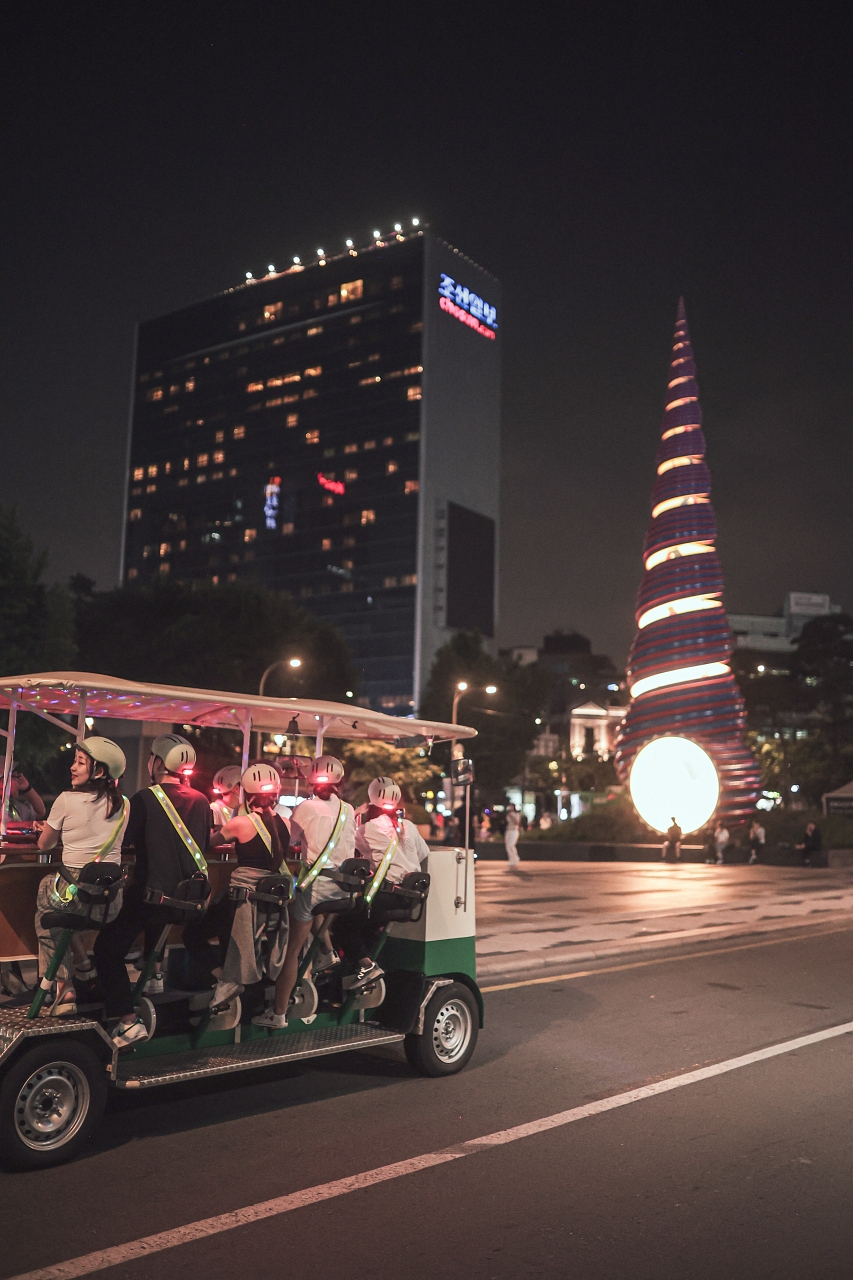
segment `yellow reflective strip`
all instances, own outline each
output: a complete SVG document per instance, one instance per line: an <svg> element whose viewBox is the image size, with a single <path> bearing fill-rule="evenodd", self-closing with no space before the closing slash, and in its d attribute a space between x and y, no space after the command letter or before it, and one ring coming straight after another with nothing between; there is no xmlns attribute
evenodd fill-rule
<svg viewBox="0 0 853 1280"><path fill-rule="evenodd" d="M399 833L396 832L386 851L374 876L370 886L365 894L365 901L370 904L385 878L388 869L399 847Z"/></svg>
<svg viewBox="0 0 853 1280"><path fill-rule="evenodd" d="M173 825L203 874L207 874L208 868L207 863L199 847L166 793L162 789L159 784L153 784L151 789L163 808Z"/></svg>

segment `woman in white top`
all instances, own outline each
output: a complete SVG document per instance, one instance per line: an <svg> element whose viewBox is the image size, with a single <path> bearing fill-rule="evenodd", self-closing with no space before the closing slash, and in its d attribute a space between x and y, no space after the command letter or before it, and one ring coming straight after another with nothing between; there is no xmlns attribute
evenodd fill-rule
<svg viewBox="0 0 853 1280"><path fill-rule="evenodd" d="M88 909L76 896L76 882L83 867L94 860L120 863L122 839L127 823L129 803L122 795L118 781L126 769L125 756L117 744L103 737L93 736L76 743L71 770L72 788L58 795L42 828L38 843L41 850L52 850L62 839L62 863L60 872L48 874L39 886L35 922L39 945L39 973L43 976L52 958L62 930L45 928L42 923L43 914L53 911L86 915ZM64 959L56 975L57 995L49 1011L52 1015L77 1013L73 978ZM92 981L97 975L79 934L74 933L70 949L74 963L74 974L81 981ZM120 888L117 897L105 908L95 908L92 917L99 924L108 923L118 914L123 899Z"/></svg>
<svg viewBox="0 0 853 1280"><path fill-rule="evenodd" d="M400 787L392 779L383 777L372 780L368 790L368 804L355 834L355 856L369 860L374 877L385 866L381 886L400 884L408 873L420 871L422 863L429 853L429 848L412 822L398 814L401 797ZM358 966L352 990L360 989L382 976L383 970L369 957L384 922L384 910L397 908L400 902L392 894L380 887L373 899L369 912L364 904L354 910L341 915L335 924L335 939L347 958Z"/></svg>

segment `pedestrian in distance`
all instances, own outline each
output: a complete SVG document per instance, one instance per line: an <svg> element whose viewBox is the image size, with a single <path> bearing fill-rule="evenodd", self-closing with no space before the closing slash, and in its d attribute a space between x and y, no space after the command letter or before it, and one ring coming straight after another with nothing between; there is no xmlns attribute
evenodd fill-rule
<svg viewBox="0 0 853 1280"><path fill-rule="evenodd" d="M718 865L723 865L725 860L725 852L730 842L730 834L722 821L718 821L708 842L709 855L712 851L714 857L710 856L705 859L707 864L714 863Z"/></svg>
<svg viewBox="0 0 853 1280"><path fill-rule="evenodd" d="M758 819L754 818L751 824L749 832L749 865L755 864L762 860L762 856L764 852L766 837L765 829Z"/></svg>
<svg viewBox="0 0 853 1280"><path fill-rule="evenodd" d="M802 853L804 865L815 867L823 867L829 865L823 850L821 831L813 821L807 824L803 841L795 847Z"/></svg>
<svg viewBox="0 0 853 1280"><path fill-rule="evenodd" d="M665 861L676 861L680 860L681 843L683 833L674 816L671 818L671 827L667 830L662 848L662 856Z"/></svg>
<svg viewBox="0 0 853 1280"><path fill-rule="evenodd" d="M507 858L508 868L513 869L519 865L520 861L517 849L521 820L521 815L513 804L509 804L506 813L505 847Z"/></svg>

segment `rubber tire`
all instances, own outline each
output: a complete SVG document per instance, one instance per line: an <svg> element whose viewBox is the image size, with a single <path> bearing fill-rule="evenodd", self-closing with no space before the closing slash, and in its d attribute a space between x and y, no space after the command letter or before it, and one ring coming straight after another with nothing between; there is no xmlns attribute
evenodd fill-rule
<svg viewBox="0 0 853 1280"><path fill-rule="evenodd" d="M11 1171L35 1170L54 1166L75 1158L86 1144L100 1121L105 1110L108 1086L104 1064L89 1047L66 1036L38 1044L14 1061L5 1074L0 1085L0 1165ZM40 1152L29 1148L22 1142L15 1123L14 1108L20 1091L30 1076L41 1067L56 1062L65 1062L76 1067L85 1075L89 1089L89 1105L84 1119L78 1130L61 1146Z"/></svg>
<svg viewBox="0 0 853 1280"><path fill-rule="evenodd" d="M459 982L437 989L424 1010L424 1030L422 1035L414 1034L407 1035L404 1042L404 1049L409 1064L422 1074L429 1077L442 1077L456 1074L465 1067L473 1054L477 1041L479 1025L479 1010L475 997L467 987ZM437 1053L433 1043L432 1032L439 1013L451 1001L462 1003L467 1007L470 1017L470 1034L468 1042L461 1054L451 1062L444 1061Z"/></svg>

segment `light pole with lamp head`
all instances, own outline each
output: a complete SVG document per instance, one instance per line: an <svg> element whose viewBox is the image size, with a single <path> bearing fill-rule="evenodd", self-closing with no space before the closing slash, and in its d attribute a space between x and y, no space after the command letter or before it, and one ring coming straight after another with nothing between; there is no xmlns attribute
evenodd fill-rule
<svg viewBox="0 0 853 1280"><path fill-rule="evenodd" d="M263 696L266 682L269 675L279 666L286 665L293 670L298 670L302 665L302 660L296 656L289 659L281 659L276 661L269 665L263 673L259 683L259 696Z"/></svg>
<svg viewBox="0 0 853 1280"><path fill-rule="evenodd" d="M452 709L451 724L455 726L458 722L457 718L458 706L461 699L467 692L481 691L491 695L497 693L497 687L493 683L483 687L469 685L467 681L457 681L454 691ZM466 852L468 850L470 841L470 804L471 788L469 784L465 788L465 827L464 840ZM452 741L452 759L461 758L461 748L455 738Z"/></svg>

